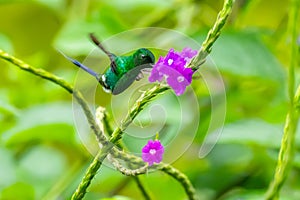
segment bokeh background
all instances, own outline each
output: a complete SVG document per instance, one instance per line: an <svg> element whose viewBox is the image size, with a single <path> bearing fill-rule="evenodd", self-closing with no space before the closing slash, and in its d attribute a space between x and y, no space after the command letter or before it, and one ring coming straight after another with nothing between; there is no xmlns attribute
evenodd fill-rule
<svg viewBox="0 0 300 200"><path fill-rule="evenodd" d="M210 122L210 95L205 87L198 83L193 85L197 95L201 118L197 135L192 146L173 165L188 175L201 198L209 200L240 199L261 199L273 176L283 129L283 125L288 106L286 87L286 71L289 61L289 39L286 35L289 5L287 1L273 0L237 0L233 11L223 32L213 47L212 57L220 71L225 83L227 100L227 111L223 133L214 149L205 158L199 159L198 152ZM139 27L161 27L180 31L201 43L209 29L213 24L224 1L194 0L155 0L141 1L129 0L125 1L119 0L104 1L96 0L27 0L0 0L0 48L33 65L50 71L70 82L75 80L77 69L57 52L56 48L82 61L94 47L87 37L88 33L94 32L104 40L117 33ZM0 91L0 199L6 200L59 199L68 199L78 184L93 157L82 144L74 128L72 109L72 96L56 85L19 70L9 63L0 60L1 72ZM85 199L143 199L133 180L107 167L103 167L94 180ZM167 175L158 172L140 176L153 199L186 199L185 193L178 183ZM291 172L282 191L282 199L300 199L300 153L298 147ZM96 101L99 106L108 106L111 99L110 95L104 93L98 88L99 95ZM297 134L296 146L299 147L300 136Z"/></svg>

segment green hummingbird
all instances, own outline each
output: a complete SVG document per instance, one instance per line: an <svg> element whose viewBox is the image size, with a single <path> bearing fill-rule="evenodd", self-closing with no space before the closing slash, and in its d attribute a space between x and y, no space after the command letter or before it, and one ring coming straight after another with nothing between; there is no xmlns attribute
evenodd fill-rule
<svg viewBox="0 0 300 200"><path fill-rule="evenodd" d="M114 95L119 94L128 88L135 80L139 80L143 77L142 70L148 68L152 68L155 61L155 57L151 51L145 48L141 48L135 51L132 55L126 56L118 56L106 50L96 37L92 34L89 34L90 37L94 44L102 50L109 58L111 63L104 72L103 74L97 73L91 69L87 67L78 61L74 59L69 57L62 53L64 56L74 64L88 73L97 79L97 80L106 92L110 92Z"/></svg>

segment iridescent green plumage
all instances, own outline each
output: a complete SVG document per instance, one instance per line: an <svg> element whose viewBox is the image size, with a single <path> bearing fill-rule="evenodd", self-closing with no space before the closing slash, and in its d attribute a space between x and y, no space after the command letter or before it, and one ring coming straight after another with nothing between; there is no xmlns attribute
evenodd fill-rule
<svg viewBox="0 0 300 200"><path fill-rule="evenodd" d="M111 62L110 66L107 68L103 74L98 74L92 70L75 60L66 56L66 58L73 62L77 66L81 68L96 78L106 91L110 91L114 95L118 94L122 92L130 86L134 81L139 79L142 69L148 68L152 68L152 64L155 62L155 58L153 54L150 50L143 48L136 50L132 55L128 56L117 56L111 53L104 48L101 43L97 40L95 36L91 34L90 36L93 42L110 58Z"/></svg>
<svg viewBox="0 0 300 200"><path fill-rule="evenodd" d="M142 48L135 51L131 56L118 56L112 55L116 66L117 66L114 71L112 66L108 67L104 74L101 76L99 81L101 85L103 85L105 89L112 91L113 94L118 94L123 91L131 85L133 81L137 79L142 69L147 68L151 68L153 63L154 63L155 59L152 53L148 49Z"/></svg>

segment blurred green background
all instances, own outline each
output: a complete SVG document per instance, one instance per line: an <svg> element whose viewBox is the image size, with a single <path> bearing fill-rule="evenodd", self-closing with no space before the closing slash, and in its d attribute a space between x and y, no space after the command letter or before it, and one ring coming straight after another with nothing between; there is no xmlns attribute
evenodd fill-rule
<svg viewBox="0 0 300 200"><path fill-rule="evenodd" d="M273 175L280 143L284 121L287 110L286 71L289 61L289 39L286 34L289 5L287 1L273 0L238 0L223 33L214 45L212 56L222 75L226 87L227 103L227 115L222 135L212 152L203 159L198 159L198 151L210 121L210 96L205 87L195 85L201 112L201 119L196 139L190 149L173 165L189 176L201 199L261 199ZM0 0L0 48L36 67L41 67L73 83L78 70L56 51L56 47L81 61L95 47L87 39L88 33L95 32L104 40L117 33L139 27L161 27L181 31L201 43L208 30L213 24L224 1L196 0L129 0L125 1L119 0L102 1L98 0ZM1 71L0 92L0 200L59 199L68 199L78 184L92 158L80 141L75 131L72 112L72 96L56 85L19 70L10 64L0 60ZM117 199L143 199L133 180L103 166L94 180L85 199L108 199L118 195ZM157 172L140 177L153 199L186 199L185 193L178 183L167 175ZM297 153L291 172L282 191L282 199L300 199L300 137L297 133ZM110 100L110 95L105 95L98 100L100 105L107 106Z"/></svg>

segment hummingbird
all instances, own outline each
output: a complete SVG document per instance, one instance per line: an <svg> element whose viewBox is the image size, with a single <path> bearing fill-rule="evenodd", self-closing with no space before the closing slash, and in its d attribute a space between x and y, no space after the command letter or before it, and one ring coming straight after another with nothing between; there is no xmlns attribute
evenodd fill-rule
<svg viewBox="0 0 300 200"><path fill-rule="evenodd" d="M95 36L91 33L89 36L93 43L105 53L109 57L110 61L110 65L106 69L103 74L97 73L73 58L69 57L62 53L65 57L75 65L82 69L91 75L96 78L96 79L106 92L109 92L115 95L122 93L125 90L136 80L139 80L144 77L142 71L146 69L152 68L155 61L155 57L151 51L145 48L138 49L129 56L118 56L108 51Z"/></svg>

